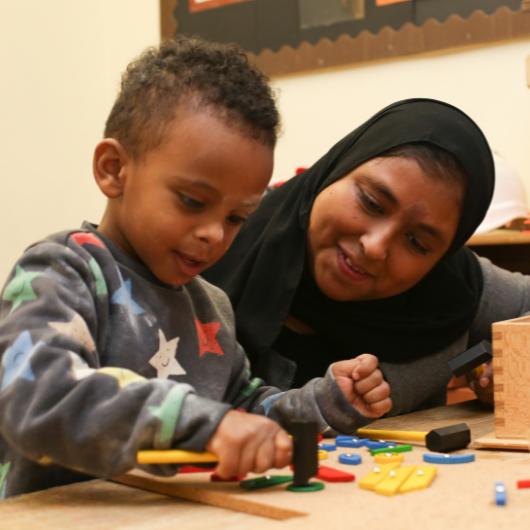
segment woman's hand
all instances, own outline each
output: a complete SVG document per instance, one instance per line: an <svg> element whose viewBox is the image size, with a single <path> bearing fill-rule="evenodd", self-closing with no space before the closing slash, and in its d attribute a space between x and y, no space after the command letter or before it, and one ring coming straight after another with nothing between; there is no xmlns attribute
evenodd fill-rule
<svg viewBox="0 0 530 530"><path fill-rule="evenodd" d="M490 406L494 406L493 379L493 374L492 361L481 365L466 375L470 387L475 393L480 401Z"/></svg>

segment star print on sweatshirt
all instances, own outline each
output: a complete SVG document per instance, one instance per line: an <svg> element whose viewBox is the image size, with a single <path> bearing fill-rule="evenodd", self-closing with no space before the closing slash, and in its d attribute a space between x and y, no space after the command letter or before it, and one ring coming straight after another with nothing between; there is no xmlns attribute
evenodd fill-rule
<svg viewBox="0 0 530 530"><path fill-rule="evenodd" d="M275 402L264 400L280 391L251 376L248 360L236 337L233 311L225 293L199 277L180 287L164 285L138 260L124 252L86 223L81 230L59 232L29 247L15 265L2 293L0 308L0 463L4 462L2 491L9 496L97 476L106 477L123 473L135 467L138 450L179 448L202 452L226 413L235 407L263 414L266 401L268 416L281 422L300 415L316 420L322 428L328 425L354 427L357 418L330 375L313 381L302 389L284 392ZM147 466L150 472L165 475L176 468L165 466Z"/></svg>

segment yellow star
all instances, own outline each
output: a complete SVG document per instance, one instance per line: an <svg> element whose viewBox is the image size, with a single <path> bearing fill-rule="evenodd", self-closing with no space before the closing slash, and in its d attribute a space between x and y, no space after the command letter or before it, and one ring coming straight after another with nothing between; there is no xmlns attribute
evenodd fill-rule
<svg viewBox="0 0 530 530"><path fill-rule="evenodd" d="M95 351L95 346L94 341L86 323L82 317L77 312L70 322L48 322L49 326L56 330L61 334L66 335L81 343L90 351Z"/></svg>

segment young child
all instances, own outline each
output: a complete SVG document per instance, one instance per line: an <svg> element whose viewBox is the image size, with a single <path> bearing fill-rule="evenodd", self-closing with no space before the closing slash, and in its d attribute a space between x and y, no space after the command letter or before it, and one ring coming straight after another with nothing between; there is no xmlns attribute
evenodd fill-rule
<svg viewBox="0 0 530 530"><path fill-rule="evenodd" d="M293 450L289 436L279 425L298 418L317 420L320 426L348 432L390 409L389 388L378 369L376 358L368 354L332 365L325 377L312 380L301 389L281 392L250 376L248 360L236 340L232 309L224 293L197 276L224 254L245 219L257 206L271 176L278 115L266 78L252 67L238 48L182 37L147 51L129 66L123 77L121 91L108 118L103 139L94 149L93 170L97 185L109 200L99 226L84 223L81 229L63 231L31 246L18 261L0 297L0 488L4 497L99 476L113 476L135 467L137 450L178 448L199 451L210 450L219 457L218 473L224 477L288 465ZM168 466L148 466L153 473L168 473Z"/></svg>

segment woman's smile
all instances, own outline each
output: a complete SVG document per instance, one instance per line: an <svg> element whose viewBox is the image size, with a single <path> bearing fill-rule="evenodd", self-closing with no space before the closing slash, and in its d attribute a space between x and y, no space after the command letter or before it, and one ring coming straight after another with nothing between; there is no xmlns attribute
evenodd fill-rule
<svg viewBox="0 0 530 530"><path fill-rule="evenodd" d="M337 267L341 273L347 277L351 281L356 282L363 281L373 278L372 274L368 273L365 269L357 265L353 258L351 257L342 250L340 246L337 246Z"/></svg>

